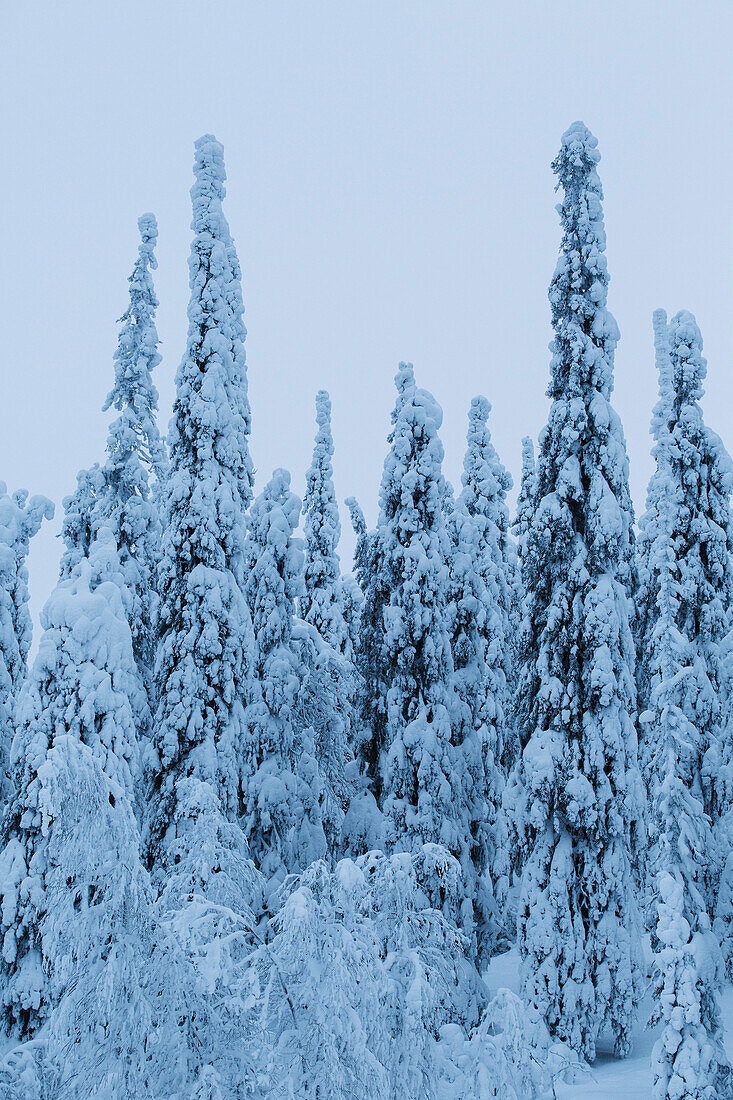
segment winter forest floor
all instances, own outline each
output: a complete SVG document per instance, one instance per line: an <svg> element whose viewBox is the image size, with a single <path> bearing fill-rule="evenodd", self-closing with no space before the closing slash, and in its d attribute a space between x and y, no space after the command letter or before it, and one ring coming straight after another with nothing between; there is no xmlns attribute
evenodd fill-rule
<svg viewBox="0 0 733 1100"><path fill-rule="evenodd" d="M650 1013L651 1000L645 996L640 1009L633 1051L627 1059L616 1059L612 1053L612 1043L601 1040L596 1060L585 1077L573 1085L556 1084L555 1100L649 1100L652 1091L651 1054L660 1029L647 1029L644 1024ZM519 988L517 949L512 950L492 960L485 974L486 981L492 991L502 987L518 992ZM721 1000L722 1020L726 1051L733 1061L733 985L726 985ZM547 1093L547 1100L554 1100L551 1093Z"/></svg>

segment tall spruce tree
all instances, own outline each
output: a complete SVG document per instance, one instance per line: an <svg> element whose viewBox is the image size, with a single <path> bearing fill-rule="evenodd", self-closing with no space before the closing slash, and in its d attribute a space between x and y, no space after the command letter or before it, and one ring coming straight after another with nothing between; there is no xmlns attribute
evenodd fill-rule
<svg viewBox="0 0 733 1100"><path fill-rule="evenodd" d="M535 507L523 563L528 587L520 707L522 754L518 773L523 792L522 820L526 853L518 920L522 984L525 997L540 1010L552 1032L593 1060L599 1030L609 1030L619 1055L629 1052L638 990L640 948L629 855L641 799L635 726L634 650L629 624L633 517L628 485L628 464L621 423L610 402L618 328L606 308L608 278L596 139L579 121L566 132L553 167L565 195L559 209L563 231L561 251L550 289L553 329L549 420L540 440Z"/></svg>
<svg viewBox="0 0 733 1100"><path fill-rule="evenodd" d="M379 558L377 533L367 529L364 513L356 499L352 497L346 499L356 539L354 558L354 574L362 596L358 628L354 643L355 662L361 679L360 690L357 697L355 720L352 724L355 742L355 751L365 776L371 786L375 799L379 799L381 794L380 756L385 742L386 686L381 650L383 627L383 611L387 597L381 572L378 568Z"/></svg>
<svg viewBox="0 0 733 1100"><path fill-rule="evenodd" d="M492 442L487 420L492 407L484 397L476 397L471 404L461 492L456 503L456 512L469 516L475 532L474 572L482 578L485 591L479 598L479 612L474 622L483 638L486 662L491 668L481 672L481 660L477 662L476 677L468 679L477 687L472 708L475 720L481 712L494 728L494 760L503 762L512 759L512 735L508 727L508 694L514 678L512 656L515 628L515 604L516 549L509 535L509 516L506 498L513 485L512 478L501 462ZM461 625L465 628L466 617L464 612Z"/></svg>
<svg viewBox="0 0 733 1100"><path fill-rule="evenodd" d="M31 538L37 533L44 518L52 519L55 507L45 497L35 496L28 500L28 493L22 489L10 496L4 483L0 482L0 810L12 793L9 779L10 753L15 726L15 706L17 697L27 673L27 660L31 643L32 627L29 609L28 573L26 562Z"/></svg>
<svg viewBox="0 0 733 1100"><path fill-rule="evenodd" d="M508 686L511 676L511 661L514 569L508 550L508 514L505 497L512 480L495 453L487 423L491 406L485 397L475 397L471 404L461 492L447 519L453 543L451 559L451 592L455 607L451 640L454 671L455 742L461 745L470 781L472 833L473 840L472 861L481 903L479 948L489 940L490 925L497 921L490 918L492 885L496 878L497 823L503 785L501 763L510 746L507 719L509 703Z"/></svg>
<svg viewBox="0 0 733 1100"><path fill-rule="evenodd" d="M513 528L517 544L517 554L520 564L522 560L527 537L531 524L535 492L536 477L534 447L533 440L529 435L522 438L522 463L520 485Z"/></svg>
<svg viewBox="0 0 733 1100"><path fill-rule="evenodd" d="M155 216L147 212L138 219L141 241L133 271L129 278L129 304L122 317L116 352L114 385L103 406L103 412L113 407L120 413L109 428L106 462L79 473L76 492L65 500L63 535L66 546L61 565L61 577L69 576L82 557L86 556L97 532L104 526L113 532L119 553L125 585L123 592L137 661L147 687L151 688L155 645L156 588L155 577L161 538L161 525L158 507L151 490L159 492L166 473L167 457L157 426L158 397L151 373L160 362L155 316L158 303L151 273L158 266L154 252L158 231Z"/></svg>
<svg viewBox="0 0 733 1100"><path fill-rule="evenodd" d="M396 379L398 393L380 493L380 516L375 534L361 536L359 572L368 573L359 649L364 686L361 712L369 732L360 748L382 812L390 823L392 842L398 851L417 851L425 843L442 843L459 861L464 872L465 897L460 918L465 929L473 930L477 883L472 859L474 796L468 772L468 753L460 742L458 722L454 733L453 664L451 650L450 568L451 544L444 518L445 484L441 469L443 450L439 435L443 413L432 395L416 386L412 365L401 364Z"/></svg>
<svg viewBox="0 0 733 1100"><path fill-rule="evenodd" d="M662 310L655 315L655 337L661 359L660 398L653 420L657 468L651 479L639 543L640 579L639 683L653 714L652 697L661 675L658 648L673 631L681 649L678 705L685 716L690 737L683 780L714 823L725 805L723 733L726 645L733 591L732 536L730 525L730 494L733 487L733 465L719 437L705 425L700 406L706 369L700 332L690 312L677 313L667 328ZM650 793L667 765L665 753L659 761L660 739L653 722L642 723L642 761ZM667 554L657 550L660 537L667 540L673 563L673 593L668 612L673 617L662 628L659 598L662 571L668 569ZM712 912L718 874L715 848L709 841L701 854L706 866L700 868L708 912ZM652 847L666 826L653 814L650 823Z"/></svg>
<svg viewBox="0 0 733 1100"><path fill-rule="evenodd" d="M714 847L710 821L704 811L701 760L704 748L700 719L709 709L703 666L698 653L697 638L686 633L689 616L682 614L690 589L687 522L692 513L687 482L687 458L679 423L689 423L689 396L701 397L701 374L705 363L699 355L699 335L690 314L678 314L668 329L664 310L654 314L655 347L659 376L659 398L652 421L656 467L650 483L642 540L645 593L654 606L646 606L643 659L650 692L649 708L643 716L650 805L649 823L652 846L647 864L658 912L654 973L657 996L653 1020L663 1023L663 1032L653 1051L654 1093L657 1100L669 1100L681 1096L719 1096L718 1086L728 1073L720 1042L718 998L721 968L720 952L711 930L706 894L707 872ZM689 350L696 344L698 352L691 370L680 369L679 324L685 324ZM674 358L670 355L670 339L676 347Z"/></svg>
<svg viewBox="0 0 733 1100"><path fill-rule="evenodd" d="M390 439L391 449L385 461L380 497L380 513L377 531L379 580L375 589L386 596L381 625L381 659L387 689L385 703L385 740L379 762L383 808L393 822L397 839L402 842L440 840L453 796L451 788L449 685L452 673L448 605L450 545L442 511L444 484L441 470L443 450L438 434L443 414L431 394L416 387L412 366L402 364L396 378L398 396Z"/></svg>
<svg viewBox="0 0 733 1100"><path fill-rule="evenodd" d="M519 753L518 719L517 712L519 697L517 680L522 661L523 646L522 635L524 620L524 605L527 588L523 575L528 535L531 525L535 499L536 478L534 445L531 437L525 436L522 440L522 464L520 484L512 530L515 542L516 558L513 579L513 628L511 662L515 673L510 682L510 697L509 720L513 742L511 747L513 751L504 757L505 773L510 773Z"/></svg>
<svg viewBox="0 0 733 1100"><path fill-rule="evenodd" d="M301 512L301 502L290 489L290 474L278 468L253 505L249 515L246 554L247 580L244 594L252 613L256 651L256 683L246 715L247 743L244 765L244 826L252 856L267 880L278 886L287 872L296 872L327 853L320 805L324 792L312 729L299 728L296 720L303 671L293 639L294 602L303 592L303 555L300 540L292 538Z"/></svg>
<svg viewBox="0 0 733 1100"><path fill-rule="evenodd" d="M148 847L149 861L164 869L168 840L174 848L179 783L191 776L210 785L225 817L236 819L240 809L240 781L244 707L249 696L253 646L251 620L242 592L245 511L251 499L253 474L248 445L250 418L246 379L240 269L222 205L225 175L222 145L209 134L197 140L192 193L194 237L189 262L191 296L188 309L189 331L186 350L176 378L177 391L170 437L170 470L167 482L167 510L159 575L161 641L156 666L155 684L158 701L154 737L157 759L153 767Z"/></svg>
<svg viewBox="0 0 733 1100"><path fill-rule="evenodd" d="M127 807L116 820L121 830L138 829L131 815L139 761L135 715L143 689L133 654L131 636L121 596L120 567L112 533L102 528L96 541L68 578L60 582L44 608L42 622L44 632L32 673L18 707L18 726L11 757L13 792L3 822L3 849L0 855L0 932L2 936L2 1011L6 1027L18 1035L34 1034L63 993L64 981L53 976L64 960L54 958L45 941L49 919L55 919L48 906L47 889L49 875L63 882L53 845L59 845L71 860L75 845L60 845L67 822L65 802L55 778L57 768L68 768L69 752L58 746L72 739L87 747L106 784L104 796L113 809L118 800ZM75 777L82 791L87 780L98 791L98 782L85 773ZM65 868L73 898L77 885L71 864ZM106 855L101 841L92 856L103 862ZM137 853L138 843L133 840L129 843Z"/></svg>
<svg viewBox="0 0 733 1100"><path fill-rule="evenodd" d="M45 817L45 868L43 878L45 908L40 925L44 971L48 977L48 1004L55 1006L45 1031L45 1048L49 1056L48 1093L41 1087L34 1095L74 1096L80 1100L121 1096L134 1100L181 1095L186 1086L186 1053L178 1033L180 1014L172 958L154 950L162 937L152 918L149 877L141 862L139 828L129 796L108 777L96 752L73 735L58 733L38 772L39 798ZM112 639L100 630L96 640L103 646Z"/></svg>
<svg viewBox="0 0 733 1100"><path fill-rule="evenodd" d="M317 431L312 462L306 476L306 491L303 504L305 519L305 563L304 586L299 603L301 617L316 628L326 642L339 652L348 652L350 645L349 631L344 615L339 557L337 550L340 534L339 514L333 481L332 458L334 451L331 423L331 403L327 391L320 390L316 398Z"/></svg>

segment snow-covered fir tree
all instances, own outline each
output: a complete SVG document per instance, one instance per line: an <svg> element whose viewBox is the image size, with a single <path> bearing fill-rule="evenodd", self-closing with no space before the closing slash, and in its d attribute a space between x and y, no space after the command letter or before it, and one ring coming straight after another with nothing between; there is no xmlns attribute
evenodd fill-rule
<svg viewBox="0 0 733 1100"><path fill-rule="evenodd" d="M449 897L461 874L458 864L439 845L428 845L416 852L387 855L379 851L340 861L332 871L320 860L288 884L288 896L273 922L275 935L261 952L262 1030L280 1037L269 1053L267 1073L274 1095L319 1096L338 1098L385 1096L419 1100L472 1095L459 1089L467 1063L463 1025L477 1022L476 985L464 956L465 941L450 918L430 905L426 884L440 876ZM443 1048L440 1040L450 1020L457 1035ZM454 1092L444 1090L443 1073L457 1084ZM500 1059L494 1050L486 1056L498 1072ZM278 959L277 971L269 964L271 954ZM460 1053L453 1065L450 1056L459 1048Z"/></svg>
<svg viewBox="0 0 733 1100"><path fill-rule="evenodd" d="M353 664L355 663L363 603L363 593L355 577L350 574L346 574L341 577L340 598L342 611L347 630L347 640L343 651L346 658Z"/></svg>
<svg viewBox="0 0 733 1100"><path fill-rule="evenodd" d="M357 574L366 586L358 653L359 670L364 681L360 716L365 728L360 752L396 849L410 851L429 841L444 845L458 860L464 872L462 926L473 932L478 885L472 859L475 806L485 795L474 792L468 766L474 761L481 772L481 749L463 748L457 721L454 732L451 638L450 575L451 541L444 519L445 484L441 469L443 450L439 435L443 413L432 395L416 386L412 365L401 364L396 380L398 394L380 493L380 514L376 533L362 532L357 547Z"/></svg>
<svg viewBox="0 0 733 1100"><path fill-rule="evenodd" d="M277 885L285 873L296 872L327 853L321 808L324 792L312 728L298 728L295 721L303 671L293 639L295 601L303 592L303 556L301 540L292 537L300 516L301 500L290 490L290 474L278 468L252 507L248 519L245 596L251 611L254 631L256 684L246 714L247 742L244 764L243 823L253 858L268 881Z"/></svg>
<svg viewBox="0 0 733 1100"><path fill-rule="evenodd" d="M331 403L327 391L319 390L316 399L317 432L312 461L306 475L306 489L303 505L305 520L305 567L303 591L299 603L301 617L316 628L326 642L339 652L347 652L350 648L350 637L343 607L340 565L337 549L340 536L339 514L333 481L332 459L334 451L331 423Z"/></svg>
<svg viewBox="0 0 733 1100"><path fill-rule="evenodd" d="M531 524L534 504L536 477L534 447L533 440L529 435L522 438L522 459L520 484L513 527L517 546L517 556L521 565L527 537Z"/></svg>
<svg viewBox="0 0 733 1100"><path fill-rule="evenodd" d="M15 727L15 702L27 672L27 661L31 643L32 627L29 609L28 573L26 562L31 538L39 531L43 518L52 519L55 507L43 496L34 496L29 501L27 492L21 489L12 495L8 494L5 483L0 482L0 809L4 806L11 793L9 778L10 751Z"/></svg>
<svg viewBox="0 0 733 1100"><path fill-rule="evenodd" d="M497 822L503 784L501 763L508 748L508 689L512 640L513 566L508 562L507 543L508 514L505 499L512 480L497 457L487 424L491 404L479 396L471 402L461 493L448 515L448 527L453 544L450 560L451 594L454 605L451 638L454 673L454 741L461 746L471 796L472 846L471 859L476 885L473 891L481 913L477 914L480 944L489 942L491 925L497 924L492 895L496 868Z"/></svg>
<svg viewBox="0 0 733 1100"><path fill-rule="evenodd" d="M194 235L189 262L191 296L188 309L189 331L186 350L176 377L177 390L170 436L170 469L167 480L167 504L159 576L161 642L156 665L155 685L158 702L153 739L157 757L151 768L151 815L147 840L149 861L163 869L168 863L167 846L174 846L179 782L194 776L211 786L225 816L234 820L240 811L240 778L244 737L244 710L250 691L253 643L250 616L242 594L245 512L251 498L253 474L248 447L250 420L245 366L240 269L222 206L225 175L222 145L208 134L197 141L192 194Z"/></svg>
<svg viewBox="0 0 733 1100"><path fill-rule="evenodd" d="M79 472L76 492L64 501L65 511L63 534L66 548L62 558L61 576L68 576L87 553L98 530L104 527L114 532L125 584L124 597L136 658L147 687L151 686L154 659L157 595L155 577L161 538L160 512L152 491L159 495L166 474L167 458L157 425L158 396L151 373L160 362L155 316L158 304L151 272L158 266L154 251L158 233L155 216L148 213L137 219L141 240L137 259L129 279L129 305L120 319L121 326L115 356L115 381L102 410L113 408L120 414L109 427L106 463Z"/></svg>
<svg viewBox="0 0 733 1100"><path fill-rule="evenodd" d="M693 1100L723 1100L733 1095L733 1081L730 1067L723 1047L717 998L723 966L719 943L709 927L702 897L679 870L679 859L690 841L696 846L703 838L689 831L690 821L698 817L699 810L685 785L671 778L666 793L666 809L671 815L679 814L679 823L673 843L679 849L671 857L676 872L660 871L658 875L658 920L656 932L660 946L655 958L656 984L655 1014L652 1022L662 1024L662 1032L652 1052L653 1100L678 1100L683 1097Z"/></svg>
<svg viewBox="0 0 733 1100"><path fill-rule="evenodd" d="M3 848L0 858L0 931L2 935L2 1012L7 1029L19 1035L34 1034L57 1002L64 985L52 976L63 962L45 946L44 935L49 916L48 877L57 866L52 847L60 840L53 823L64 806L64 799L53 796L54 770L49 761L58 741L72 738L86 746L108 785L110 806L121 800L132 807L140 762L135 717L143 687L133 654L131 635L121 597L120 566L112 533L102 528L87 558L81 560L70 577L59 583L42 613L43 634L33 670L21 697L11 759L13 793L3 821ZM103 844L88 858L104 858Z"/></svg>
<svg viewBox="0 0 733 1100"><path fill-rule="evenodd" d="M396 379L398 397L392 416L391 448L385 461L380 494L380 513L376 533L361 532L357 545L357 577L365 588L360 641L360 669L365 681L363 716L369 736L362 753L380 805L389 802L399 836L417 823L404 798L408 788L416 796L417 792L402 769L410 769L409 753L389 765L391 747L406 723L416 718L421 705L436 711L436 750L451 740L448 694L452 668L448 609L450 543L443 519L444 482L441 470L443 452L438 433L443 414L431 394L416 387L412 365L401 364ZM433 827L439 829L442 814L433 815ZM448 759L437 760L437 767L448 768ZM450 798L449 787L443 789L446 801ZM422 747L417 737L415 747L418 754Z"/></svg>
<svg viewBox="0 0 733 1100"><path fill-rule="evenodd" d="M185 1051L185 1095L233 1097L253 1094L257 1057L252 1048L257 977L250 961L262 938L257 934L257 918L263 907L264 883L250 858L242 828L225 817L212 785L193 776L179 780L169 873L156 904L156 940L152 967L178 1025L178 1038Z"/></svg>
<svg viewBox="0 0 733 1100"><path fill-rule="evenodd" d="M701 775L701 735L697 703L709 694L701 682L696 640L685 635L686 618L679 616L687 589L681 527L687 515L685 481L680 452L678 387L700 384L699 371L681 372L673 367L669 337L676 338L678 316L669 328L663 310L654 314L655 351L659 373L659 396L652 422L656 468L650 483L642 543L644 554L642 570L647 596L656 598L645 610L645 643L650 649L641 653L650 690L649 709L640 717L645 740L650 805L648 818L652 847L645 863L657 910L654 974L657 996L652 1022L663 1022L663 1031L653 1053L654 1093L657 1100L672 1100L678 1096L711 1097L724 1094L717 1089L728 1073L719 1038L719 1012L717 1003L721 966L720 950L711 931L706 902L706 873L714 846L709 819L704 811Z"/></svg>
<svg viewBox="0 0 733 1100"><path fill-rule="evenodd" d="M249 1052L245 1045L247 968L244 961L252 951L253 909L262 909L262 886L238 822L245 741L244 711L250 696L254 646L250 616L242 591L247 507L251 499L253 474L248 448L250 421L245 364L240 270L222 205L225 175L222 146L209 134L197 141L192 196L194 237L189 262L190 288L188 345L177 373L159 579L161 638L155 673L157 704L153 743L156 756L148 762L150 810L147 822L146 853L157 889L156 920L166 939L162 960L177 967L180 1031L187 1055L187 1095L236 1096L234 1081L250 1082Z"/></svg>
<svg viewBox="0 0 733 1100"><path fill-rule="evenodd" d="M61 1096L108 1098L114 1096L137 1098L177 1096L187 1083L187 1054L178 1032L180 1014L169 957L152 952L161 931L153 924L149 879L140 859L140 833L129 796L108 777L94 751L72 735L59 735L39 768L40 801L48 834L44 883L46 907L40 929L51 1004L58 1002L47 1029L48 1061Z"/></svg>
<svg viewBox="0 0 733 1100"><path fill-rule="evenodd" d="M508 727L509 691L514 679L512 652L514 644L516 552L509 535L509 519L506 497L513 484L511 477L500 461L492 442L487 422L491 407L485 397L475 397L471 404L461 491L452 514L457 530L461 561L460 593L457 602L457 619L453 627L454 635L453 654L459 695L469 703L474 729L485 728L489 736L488 749L495 763L512 761L514 752L513 736Z"/></svg>
<svg viewBox="0 0 733 1100"><path fill-rule="evenodd" d="M515 681L510 690L508 719L514 742L513 764L507 768L507 779L502 794L502 803L497 826L497 856L495 868L495 889L505 928L509 932L515 931L518 888L521 876L522 848L519 835L523 828L521 818L522 792L517 767L513 766L519 754L519 707L520 697ZM523 614L530 584L524 580L527 539L531 525L534 506L536 477L534 447L531 437L527 436L522 439L522 470L514 523L512 527L515 539L517 560L514 575L514 618L513 645L510 659L514 664L516 680L522 661L522 655L528 653L523 634L529 625Z"/></svg>
<svg viewBox="0 0 733 1100"><path fill-rule="evenodd" d="M610 402L618 329L606 306L608 278L596 139L580 121L563 134L561 149L553 165L564 195L559 209L563 231L561 251L550 289L553 328L549 421L540 438L535 505L522 568L528 588L520 712L522 748L518 779L522 789L522 822L526 854L518 919L522 985L525 998L539 1009L553 1032L592 1060L600 1029L611 1032L618 1055L629 1052L638 991L640 946L630 855L641 799L635 726L634 648L629 623L633 517L628 485L628 463L621 423Z"/></svg>
<svg viewBox="0 0 733 1100"><path fill-rule="evenodd" d="M675 315L668 327L662 310L655 313L655 339L660 366L660 398L653 417L656 469L650 482L639 542L639 684L641 700L655 714L652 697L662 677L659 648L669 646L671 633L677 640L677 665L670 675L677 680L676 702L685 720L687 746L679 777L700 804L710 822L716 822L726 806L725 766L728 756L724 738L726 636L729 630L733 575L731 561L730 494L733 487L733 465L719 437L705 425L700 404L706 372L701 336L693 316L685 310ZM713 912L720 858L725 858L723 829L715 829L698 854L705 864L698 868L703 896L709 913ZM641 757L650 796L669 767L654 721L642 721ZM652 853L666 825L653 811L649 825ZM663 576L673 591L663 613L659 600ZM652 871L663 865L653 858Z"/></svg>
<svg viewBox="0 0 733 1100"><path fill-rule="evenodd" d="M509 701L507 719L510 740L509 751L505 753L502 761L505 774L509 777L520 750L519 744L517 707L519 702L518 679L523 650L522 633L524 626L524 604L528 588L523 579L523 561L526 554L526 545L534 508L536 479L534 445L531 437L527 436L522 439L522 461L520 485L514 521L512 525L514 558L506 563L512 585L511 652L507 659L512 673L508 679Z"/></svg>
<svg viewBox="0 0 733 1100"><path fill-rule="evenodd" d="M379 563L379 547L376 532L368 530L362 508L354 497L346 499L356 539L354 555L354 575L362 596L358 627L354 643L354 659L361 679L360 690L357 698L353 726L355 751L372 788L372 797L378 799L381 794L380 756L385 743L386 677L381 649L384 628L383 613L388 597Z"/></svg>

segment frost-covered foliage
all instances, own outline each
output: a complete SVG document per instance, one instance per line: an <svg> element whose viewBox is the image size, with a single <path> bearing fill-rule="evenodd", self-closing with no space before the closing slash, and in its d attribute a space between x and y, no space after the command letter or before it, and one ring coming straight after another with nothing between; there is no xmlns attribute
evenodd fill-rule
<svg viewBox="0 0 733 1100"><path fill-rule="evenodd" d="M733 1095L718 1006L724 962L733 976L733 646L730 500L733 464L700 413L706 365L693 315L654 315L661 393L653 418L655 470L636 548L624 436L611 402L617 326L609 313L598 143L582 123L572 125L556 159L563 240L550 291L553 329L549 416L536 459L525 437L515 523L508 524L509 477L492 446L486 398L472 401L461 492L443 476L440 406L401 363L374 531L354 499L347 501L356 537L354 575L341 576L330 398L318 391L316 440L302 510L285 471L277 469L254 503L240 267L224 212L223 147L209 134L196 143L187 346L178 371L169 456L156 427L155 218L139 219L141 242L119 333L106 460L82 471L66 507L61 578L42 615L43 635L31 675L26 557L50 502L0 488L0 800L5 801L0 852L0 1100L246 1100L486 1100L542 1100L587 1070L600 1036L626 1055L640 993L639 886L651 936L656 1043L652 1060L656 1100L722 1100ZM490 958L518 935L521 996L483 984L508 964Z"/></svg>
<svg viewBox="0 0 733 1100"><path fill-rule="evenodd" d="M69 734L57 738L41 770L48 827L47 869L45 876L47 907L40 930L51 1003L59 1002L48 1027L49 1052L55 1064L61 1093L81 1098L123 1096L133 1098L166 1095L166 1085L185 1073L185 1052L179 1041L170 990L164 981L162 998L151 960L154 931L151 912L149 880L140 860L140 835L128 794L107 776L92 749Z"/></svg>
<svg viewBox="0 0 733 1100"><path fill-rule="evenodd" d="M508 686L512 676L514 557L508 543L508 514L505 495L513 483L497 457L487 424L491 404L483 397L475 397L471 404L461 493L448 515L448 527L453 545L450 560L450 588L454 607L451 642L454 671L454 739L461 747L473 803L470 808L472 846L470 862L464 868L476 906L479 947L491 941L491 928L498 922L491 896L497 861L497 823L503 785L502 760L512 754L507 722L509 706Z"/></svg>
<svg viewBox="0 0 733 1100"><path fill-rule="evenodd" d="M273 1095L305 1097L425 1097L434 1095L435 1048L439 1030L445 1022L475 1018L475 1007L467 1000L462 937L452 922L430 904L424 881L438 863L449 876L460 872L447 851L429 850L390 856L375 851L353 860L345 859L330 873L325 863L316 863L291 884L288 896L274 921L275 935L262 953L263 1027L273 1038L268 1072L274 1074Z"/></svg>
<svg viewBox="0 0 733 1100"><path fill-rule="evenodd" d="M167 866L166 831L177 816L178 782L193 775L210 784L225 816L234 820L240 809L241 756L244 739L244 708L251 690L252 634L249 613L241 590L244 564L245 510L251 498L252 468L248 447L250 420L245 367L240 270L222 204L225 176L222 146L209 134L197 141L192 192L194 237L189 262L191 296L188 309L189 331L187 347L176 377L177 391L171 428L166 518L159 575L161 641L156 664L155 685L158 700L153 739L157 758L151 765L151 813L148 836L148 859L162 867Z"/></svg>
<svg viewBox="0 0 733 1100"><path fill-rule="evenodd" d="M583 1071L572 1051L560 1044L552 1044L546 1025L535 1009L528 1009L518 996L506 989L499 989L483 1011L479 1025L467 1035L457 1025L445 1025L441 1030L436 1054L438 1083L436 1091L441 1100L464 1100L469 1097L485 1100L494 1097L509 1100L527 1100L555 1093L554 1085L559 1081L573 1083Z"/></svg>
<svg viewBox="0 0 733 1100"><path fill-rule="evenodd" d="M258 940L256 912L261 911L264 883L251 860L241 827L227 820L211 785L192 776L179 784L175 818L171 826L176 838L170 841L171 870L156 906L160 943L155 956L159 973L172 966L175 974L173 1007L187 1056L186 1075L190 1090L181 1095L235 1097L252 1095L255 1069L251 1040L257 976L249 962Z"/></svg>
<svg viewBox="0 0 733 1100"><path fill-rule="evenodd" d="M339 652L348 653L351 647L351 641L342 603L342 593L339 558L337 550L340 534L339 512L333 482L332 458L334 451L331 423L331 402L327 392L321 389L316 396L317 431L312 462L306 476L306 489L303 505L305 520L305 564L303 592L300 598L300 616L316 628L327 643Z"/></svg>
<svg viewBox="0 0 733 1100"><path fill-rule="evenodd" d="M0 482L0 809L4 806L10 796L9 771L10 751L15 725L15 706L17 696L26 676L28 655L31 643L32 628L28 605L29 597L26 561L31 539L38 531L44 518L51 519L54 513L53 505L45 497L35 496L28 500L28 494L23 489L9 495L5 483Z"/></svg>
<svg viewBox="0 0 733 1100"><path fill-rule="evenodd" d="M357 680L354 667L346 656L326 644L316 629L296 618L293 623L292 645L297 657L299 673L299 689L293 713L293 723L297 741L312 741L320 780L320 812L329 854L335 855L341 852L341 834L346 811L358 786L351 736L352 710L357 691Z"/></svg>
<svg viewBox="0 0 733 1100"><path fill-rule="evenodd" d="M383 1012L382 961L378 955L373 926L363 908L368 889L363 872L350 860L343 860L331 873L323 860L312 864L300 877L289 884L289 893L273 921L274 935L260 953L261 985L261 1026L270 1039L268 1057L263 1069L270 1084L266 1096L322 1097L327 1100L389 1096L389 1078L382 1060L388 1043Z"/></svg>
<svg viewBox="0 0 733 1100"><path fill-rule="evenodd" d="M582 123L575 123L565 134L554 168L565 195L559 209L563 230L561 252L550 289L553 325L549 421L540 438L535 506L522 565L528 587L520 704L522 755L518 768L525 853L518 923L524 997L544 1016L551 1032L592 1060L600 1029L611 1032L619 1055L629 1052L639 981L639 939L630 857L634 826L642 804L635 727L634 649L629 624L633 517L628 485L628 464L621 424L610 403L618 329L606 306L608 279L596 140Z"/></svg>
<svg viewBox="0 0 733 1100"><path fill-rule="evenodd" d="M679 871L680 851L672 855L675 872L659 871L658 876L659 896L657 934L660 944L655 960L657 981L654 1023L661 1022L664 1028L652 1052L653 1100L725 1100L733 1095L733 1076L722 1045L717 997L723 965L718 941L710 929L702 898ZM683 783L669 784L668 809L681 812L682 823L674 840L682 851L690 838L699 843L700 837L685 837L687 809L684 804L693 800Z"/></svg>
<svg viewBox="0 0 733 1100"><path fill-rule="evenodd" d="M447 886L460 869L444 849L429 844L423 850L389 856L377 851L339 862L332 871L321 861L287 884L283 905L273 920L274 935L258 952L261 979L260 1024L269 1041L261 1076L264 1097L385 1098L392 1100L464 1100L468 1097L510 1097L526 1100L542 1095L573 1063L568 1051L552 1050L548 1031L536 1012L526 1011L516 996L503 989L486 1005L485 990L467 973L462 936L451 919L431 905L425 887L439 865Z"/></svg>
<svg viewBox="0 0 733 1100"><path fill-rule="evenodd" d="M110 799L125 801L127 815L134 802L139 756L134 717L143 688L132 650L132 640L121 597L119 581L120 566L111 533L102 528L88 558L81 561L70 578L60 583L42 611L43 634L33 670L21 697L11 759L13 791L3 822L3 850L0 856L0 930L2 934L2 1011L7 1028L20 1035L33 1034L58 1000L63 984L55 980L51 971L60 961L45 946L49 878L55 867L54 845L60 841L53 824L64 804L51 762L57 741L72 738L86 746L110 786ZM81 791L83 776L76 777ZM96 849L90 858L103 855Z"/></svg>
<svg viewBox="0 0 733 1100"><path fill-rule="evenodd" d="M251 508L248 522L245 564L247 575L245 596L252 615L255 643L255 686L246 714L246 740L243 765L243 824L253 858L267 880L277 885L287 873L296 872L326 854L327 846L321 807L325 789L316 753L315 732L311 727L299 728L294 718L302 683L302 667L293 639L295 601L303 591L303 556L301 540L292 537L301 511L301 501L290 489L290 474L278 468Z"/></svg>
<svg viewBox="0 0 733 1100"><path fill-rule="evenodd" d="M104 527L112 531L118 549L124 582L123 597L132 633L136 660L149 688L154 660L157 595L155 572L159 554L161 529L158 507L151 490L159 491L166 474L167 458L156 422L158 395L152 380L152 371L160 362L155 316L158 303L153 286L152 270L158 267L154 252L158 231L154 214L143 214L138 221L141 239L137 261L129 278L129 305L120 319L121 326L115 356L115 381L102 409L115 408L120 414L109 428L106 462L79 473L76 492L64 501L65 513L63 535L66 547L61 564L61 578L69 576L88 551L98 531Z"/></svg>

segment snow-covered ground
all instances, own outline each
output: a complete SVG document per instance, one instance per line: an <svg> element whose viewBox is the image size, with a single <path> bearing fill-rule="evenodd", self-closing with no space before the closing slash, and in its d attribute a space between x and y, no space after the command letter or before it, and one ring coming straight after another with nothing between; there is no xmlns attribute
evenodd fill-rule
<svg viewBox="0 0 733 1100"><path fill-rule="evenodd" d="M557 1084L554 1095L559 1100L649 1100L652 1090L651 1067L650 1063L652 1049L660 1029L647 1029L644 1025L650 1014L650 1000L647 996L640 1006L638 1026L632 1053L627 1059L616 1059L612 1053L612 1044L601 1041L595 1063L581 1079L573 1085ZM506 987L518 993L518 952L514 949L491 960L485 976L491 990ZM733 1061L733 986L727 986L724 992L721 1004L725 1044L729 1056Z"/></svg>

